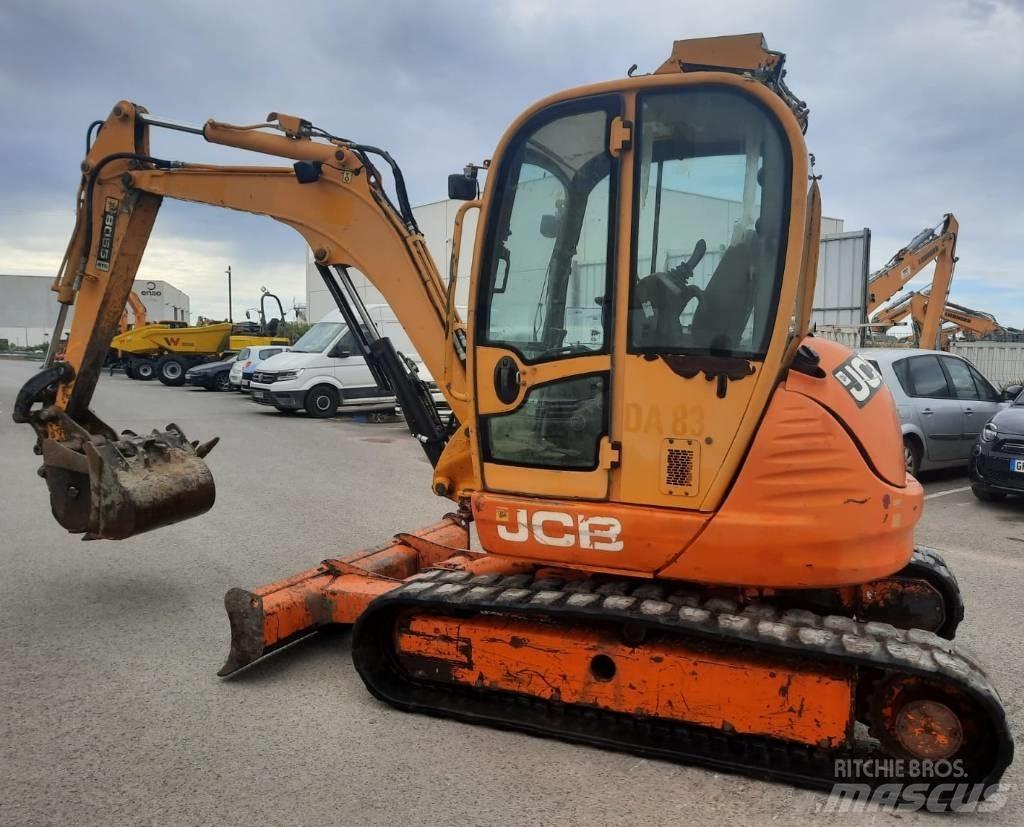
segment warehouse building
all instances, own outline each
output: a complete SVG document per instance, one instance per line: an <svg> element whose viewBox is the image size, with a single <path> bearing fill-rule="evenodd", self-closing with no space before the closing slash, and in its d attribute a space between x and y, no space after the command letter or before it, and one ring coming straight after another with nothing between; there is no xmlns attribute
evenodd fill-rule
<svg viewBox="0 0 1024 827"><path fill-rule="evenodd" d="M55 294L49 289L54 279L49 276L11 275L0 274L0 346L6 340L9 347L28 347L47 344L52 333L59 309ZM165 281L141 279L135 281L134 290L146 306L149 321L179 321L190 322L189 296ZM69 330L73 307L64 330Z"/></svg>

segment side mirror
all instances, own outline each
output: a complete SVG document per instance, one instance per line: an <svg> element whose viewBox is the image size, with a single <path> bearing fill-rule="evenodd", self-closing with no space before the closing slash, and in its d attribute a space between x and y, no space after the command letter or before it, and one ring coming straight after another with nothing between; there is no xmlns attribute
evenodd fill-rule
<svg viewBox="0 0 1024 827"><path fill-rule="evenodd" d="M540 233L543 238L554 239L557 237L561 222L559 218L553 214L545 214L541 216L540 229Z"/></svg>
<svg viewBox="0 0 1024 827"><path fill-rule="evenodd" d="M330 356L334 358L347 358L352 355L352 351L346 348L336 347L331 351Z"/></svg>
<svg viewBox="0 0 1024 827"><path fill-rule="evenodd" d="M1002 396L1003 401L1012 401L1018 397L1024 390L1024 386L1017 384L1012 384L1003 389Z"/></svg>
<svg viewBox="0 0 1024 827"><path fill-rule="evenodd" d="M471 177L463 173L456 173L448 176L448 195L449 199L466 201L476 199L477 195L477 181L475 177Z"/></svg>

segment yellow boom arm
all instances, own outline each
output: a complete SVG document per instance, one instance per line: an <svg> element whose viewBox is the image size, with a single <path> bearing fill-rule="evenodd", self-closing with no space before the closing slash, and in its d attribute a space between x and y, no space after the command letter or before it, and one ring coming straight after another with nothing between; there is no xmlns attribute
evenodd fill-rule
<svg viewBox="0 0 1024 827"><path fill-rule="evenodd" d="M271 113L266 123L240 127L209 121L201 130L149 119L145 109L122 100L105 121L83 164L75 229L53 288L63 306L54 337L59 340L68 306L77 305L64 360L56 364L49 353L45 370L19 393L14 418L36 427L54 514L66 527L92 536L118 538L203 512L213 504L213 484L201 457L212 447L189 443L177 428L144 437L120 437L88 410L110 341L117 330L162 199L167 197L268 216L296 229L308 242L320 269L356 267L372 281L402 322L414 347L445 395L456 418L464 422L467 414L465 364L454 349L463 349L464 331L410 209L400 171L386 152L333 137L299 118ZM291 159L295 166L220 166L174 162L153 157L149 151L149 127L164 126L202 134L207 141ZM139 483L159 459L176 478L161 492L159 486L146 485L142 503L126 468L138 458ZM399 204L394 206L369 155L380 154L393 169ZM441 463L448 483L469 465L458 456ZM455 456L465 444L457 438L448 444ZM180 501L184 489L192 490L190 503Z"/></svg>
<svg viewBox="0 0 1024 827"><path fill-rule="evenodd" d="M909 316L912 321L919 347L944 349L948 343L952 333L959 330L978 336L983 336L1003 329L993 315L948 302L940 310L940 323L951 323L954 327L940 328L936 344L925 339L923 332L931 304L929 290L911 292L875 314L873 324L882 327L889 327L900 323Z"/></svg>

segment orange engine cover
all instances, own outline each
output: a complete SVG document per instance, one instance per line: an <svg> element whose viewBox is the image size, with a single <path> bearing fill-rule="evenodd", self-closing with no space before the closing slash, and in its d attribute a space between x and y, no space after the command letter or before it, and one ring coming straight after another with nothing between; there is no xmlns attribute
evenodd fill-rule
<svg viewBox="0 0 1024 827"><path fill-rule="evenodd" d="M824 588L862 583L894 573L907 564L913 551L913 529L922 514L922 487L904 471L899 424L892 396L870 365L839 344L812 339L824 376L815 377L793 371L776 389L729 494L717 512L700 512L621 503L547 499L478 492L471 501L481 544L489 552L518 559L600 571L736 586Z"/></svg>
<svg viewBox="0 0 1024 827"><path fill-rule="evenodd" d="M881 477L871 456L849 435L869 432L874 423L884 434L892 419L892 398L880 393L877 406L867 405L856 412L857 419L840 421L828 408L801 392L790 390L787 384L777 389L731 492L706 529L659 576L710 583L780 587L830 587L860 583L890 574L905 566L913 551L913 528L921 516L924 491L902 468L899 486Z"/></svg>

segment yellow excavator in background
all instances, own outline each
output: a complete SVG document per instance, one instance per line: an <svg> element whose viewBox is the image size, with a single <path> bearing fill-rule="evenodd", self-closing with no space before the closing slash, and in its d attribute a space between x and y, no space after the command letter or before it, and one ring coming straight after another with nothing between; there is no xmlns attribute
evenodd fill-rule
<svg viewBox="0 0 1024 827"><path fill-rule="evenodd" d="M940 327L937 343L929 349L946 350L953 336L960 332L972 340L1004 330L993 315L947 301L940 314L940 324L948 323ZM931 291L927 288L921 291L914 291L903 296L877 312L871 325L881 332L910 318L914 331L913 344L918 347L927 347L922 331L927 318Z"/></svg>
<svg viewBox="0 0 1024 827"><path fill-rule="evenodd" d="M869 316L900 292L906 284L931 263L936 263L929 292L940 299L930 310L926 310L921 320L917 338L920 347L932 349L939 347L939 336L942 322L941 311L947 301L956 261L955 249L960 226L952 213L947 213L938 227L924 229L906 246L897 251L884 267L869 276L867 311ZM887 316L871 318L872 323L884 322Z"/></svg>
<svg viewBox="0 0 1024 827"><path fill-rule="evenodd" d="M959 332L964 334L966 338L973 339L982 338L1005 330L992 314L976 310L947 301L942 313L943 321L952 324L952 329L944 332L948 341L949 336Z"/></svg>
<svg viewBox="0 0 1024 827"><path fill-rule="evenodd" d="M145 305L137 294L133 291L129 292L128 301L128 305L122 313L118 328L118 333L122 334L130 330L145 326L148 322L147 310ZM129 306L131 310L131 319L128 312Z"/></svg>
<svg viewBox="0 0 1024 827"><path fill-rule="evenodd" d="M998 695L979 666L951 641L964 612L957 583L939 555L912 543L923 504L922 487L905 471L893 398L871 364L838 344L807 336L816 274L821 205L803 137L809 112L784 83L784 56L753 35L678 41L657 71L564 91L531 106L504 134L490 163L449 177L449 196L466 200L456 219L449 284L441 279L413 215L399 166L387 152L278 112L256 125L176 125L124 100L112 109L83 163L76 227L54 286L62 306L77 305L65 361L52 361L20 391L13 417L33 427L54 516L69 532L118 540L205 512L216 496L206 457L216 440L192 443L176 425L147 435L117 432L89 410L98 372L164 197L267 215L299 231L370 367L392 390L433 468L433 490L455 508L437 523L256 589L231 589L225 599L233 636L225 676L327 624L353 624L352 655L358 673L375 697L403 709L829 789L855 757L901 766L956 765L959 787L942 772L871 774L866 785L909 781L933 803L956 807L958 791L990 792L1012 759L1013 744ZM150 132L161 127L196 133L212 143L287 158L288 166L228 166L172 161L152 154ZM416 369L370 326L347 267L367 275L393 310L452 410L443 418ZM454 279L465 214L480 209L466 321L456 312ZM480 548L469 548L469 523L474 522ZM377 162L391 171L393 199ZM685 205L672 213L665 191Z"/></svg>

